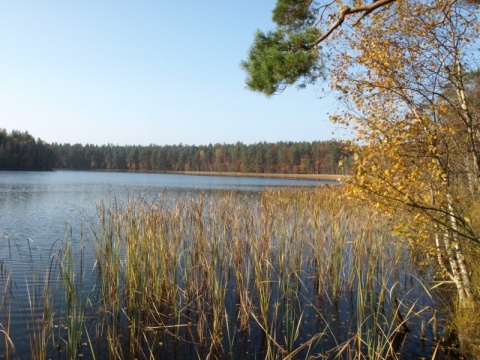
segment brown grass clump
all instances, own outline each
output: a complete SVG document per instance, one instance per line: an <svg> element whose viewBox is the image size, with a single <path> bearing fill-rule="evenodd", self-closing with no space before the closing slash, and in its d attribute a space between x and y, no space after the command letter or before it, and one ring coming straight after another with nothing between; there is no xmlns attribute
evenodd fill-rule
<svg viewBox="0 0 480 360"><path fill-rule="evenodd" d="M469 355L476 359L480 359L480 314L478 311L478 304L475 305L477 306L465 309L457 309L454 316L454 321L453 325L457 332L459 343L460 341L460 349L461 353Z"/></svg>
<svg viewBox="0 0 480 360"><path fill-rule="evenodd" d="M450 305L450 314L449 316L450 324L449 328L451 328L454 335L450 336L451 340L459 343L461 353L471 356L471 358L480 359L480 300L480 265L478 261L480 254L480 250L477 245L467 246L466 254L471 271L471 282L473 287L474 297L475 297L468 307L462 308L454 304Z"/></svg>

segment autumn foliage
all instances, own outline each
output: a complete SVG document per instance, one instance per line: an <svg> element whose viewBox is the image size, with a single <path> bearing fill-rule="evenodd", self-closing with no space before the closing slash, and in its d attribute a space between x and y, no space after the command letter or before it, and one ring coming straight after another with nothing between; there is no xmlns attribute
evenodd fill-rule
<svg viewBox="0 0 480 360"><path fill-rule="evenodd" d="M478 81L477 70L479 25L476 2L444 0L385 0L368 4L361 2L330 2L291 0L278 0L274 11L277 21L277 32L311 33L314 27L320 35L311 42L306 42L290 51L299 54L301 67L301 53L316 51L319 55L314 68L324 65L324 73L344 107L331 119L352 129L356 135L351 148L355 153L355 170L349 181L350 193L370 202L382 212L396 219L396 232L418 244L422 250L436 258L441 273L457 287L461 308L470 306L474 297L470 274L464 251L465 247L480 244L478 215L480 188L480 123L478 115ZM262 89L261 76L253 65L258 59L259 43L255 41L249 54L257 53L255 58L250 58L243 64L248 73L247 84L254 90L271 95L271 83ZM318 80L318 75L307 71L300 74L296 80L301 83Z"/></svg>

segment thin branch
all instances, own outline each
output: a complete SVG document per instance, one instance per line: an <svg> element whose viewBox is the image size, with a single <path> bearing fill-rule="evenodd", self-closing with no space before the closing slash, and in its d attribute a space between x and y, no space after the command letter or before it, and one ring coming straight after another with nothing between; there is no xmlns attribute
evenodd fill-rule
<svg viewBox="0 0 480 360"><path fill-rule="evenodd" d="M398 0L378 0L369 5L361 6L353 8L347 7L341 10L341 12L339 13L337 21L329 28L327 32L320 37L315 40L311 45L312 47L317 45L329 37L337 28L341 26L347 16L361 12L364 12L360 19L359 18L355 24L371 13L377 9L385 6Z"/></svg>

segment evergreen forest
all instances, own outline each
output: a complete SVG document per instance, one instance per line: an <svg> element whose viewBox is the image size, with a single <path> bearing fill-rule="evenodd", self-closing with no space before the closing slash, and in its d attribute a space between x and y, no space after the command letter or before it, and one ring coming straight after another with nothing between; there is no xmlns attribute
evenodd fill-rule
<svg viewBox="0 0 480 360"><path fill-rule="evenodd" d="M339 141L292 142L260 143L247 145L239 142L235 144L183 145L165 145L133 146L78 144L50 144L35 138L27 132L13 131L9 133L4 129L0 129L0 170L46 170L57 169L123 171L157 172L172 171L191 171L296 174L339 174L346 171L344 167L340 168L339 163L349 155L345 144Z"/></svg>

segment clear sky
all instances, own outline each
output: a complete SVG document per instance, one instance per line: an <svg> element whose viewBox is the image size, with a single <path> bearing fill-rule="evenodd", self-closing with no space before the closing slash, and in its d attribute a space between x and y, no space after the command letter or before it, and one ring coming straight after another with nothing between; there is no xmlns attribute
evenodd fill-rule
<svg viewBox="0 0 480 360"><path fill-rule="evenodd" d="M330 98L320 98L320 85L301 90L293 88L271 98L247 90L244 83L245 74L240 67L241 60L245 59L256 29L268 30L272 28L271 15L275 0L250 0L232 1L218 0L196 1L58 0L32 1L0 1L0 129L25 131L48 142L94 144L186 144L205 145L211 143L298 141L328 140L342 137L342 133L329 123L327 113L333 111L335 105Z"/></svg>

